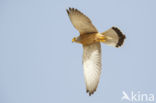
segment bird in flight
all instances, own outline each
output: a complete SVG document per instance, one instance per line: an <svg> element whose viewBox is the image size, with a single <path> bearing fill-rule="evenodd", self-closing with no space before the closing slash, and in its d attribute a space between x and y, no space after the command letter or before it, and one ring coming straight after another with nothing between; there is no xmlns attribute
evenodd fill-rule
<svg viewBox="0 0 156 103"><path fill-rule="evenodd" d="M89 93L89 97L90 96L95 92L99 82L100 78L101 71L102 67L101 60L101 44L99 43L104 43L104 44L113 46L118 48L118 47L122 46L123 43L125 38L126 38L124 34L116 27L112 27L106 31L102 33L99 33L89 18L77 9L73 8L70 8L66 10L71 22L75 28L79 31L80 35L78 37L74 37L72 40L72 42L76 42L77 43L82 44L83 48L83 60L84 76L86 87L86 92Z"/></svg>

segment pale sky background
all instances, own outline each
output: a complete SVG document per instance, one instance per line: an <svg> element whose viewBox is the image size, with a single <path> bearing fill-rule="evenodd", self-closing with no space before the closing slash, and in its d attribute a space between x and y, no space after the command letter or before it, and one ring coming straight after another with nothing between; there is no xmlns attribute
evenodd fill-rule
<svg viewBox="0 0 156 103"><path fill-rule="evenodd" d="M156 0L79 0L0 0L0 103L125 103L125 101L121 101L122 93L123 90L129 93L132 91L141 91L141 93L152 93L156 95L156 52ZM127 37L125 41L124 46L120 48L115 48L102 44L102 59L103 69L99 85L97 91L91 97L86 94L82 64L82 49L81 45L70 42L74 36L78 36L78 32L74 28L69 20L66 11L67 7L74 7L78 9L89 17L100 32L102 32L113 26L118 26Z"/></svg>

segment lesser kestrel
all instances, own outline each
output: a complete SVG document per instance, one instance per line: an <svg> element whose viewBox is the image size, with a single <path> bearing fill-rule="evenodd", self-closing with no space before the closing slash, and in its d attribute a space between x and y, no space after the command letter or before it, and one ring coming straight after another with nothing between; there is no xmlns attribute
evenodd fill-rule
<svg viewBox="0 0 156 103"><path fill-rule="evenodd" d="M102 43L116 47L120 47L123 43L125 38L125 35L116 27L112 27L106 31L100 34L92 23L90 19L78 10L73 8L69 8L67 11L69 17L74 27L78 30L80 34L78 37L74 37L72 40L72 42L74 42L82 44L83 48L83 61L84 75L86 87L86 92L90 94L89 95L93 94L95 92L99 82L100 78L101 71L102 67L101 60L101 46L100 42L102 42Z"/></svg>

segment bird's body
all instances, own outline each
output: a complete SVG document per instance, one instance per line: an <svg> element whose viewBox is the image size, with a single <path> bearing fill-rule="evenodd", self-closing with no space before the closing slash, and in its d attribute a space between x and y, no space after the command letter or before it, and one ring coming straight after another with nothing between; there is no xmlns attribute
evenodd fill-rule
<svg viewBox="0 0 156 103"><path fill-rule="evenodd" d="M100 78L101 71L102 67L101 60L101 46L100 42L116 47L120 47L123 44L125 37L122 33L117 27L113 27L102 33L99 33L95 27L92 23L90 19L78 10L73 8L69 8L67 11L69 17L74 27L78 30L80 34L78 37L74 37L72 40L72 42L74 42L82 44L83 48L83 61L84 75L86 87L86 92L90 94L89 95L93 94L95 92L99 82Z"/></svg>
<svg viewBox="0 0 156 103"><path fill-rule="evenodd" d="M89 45L93 43L100 42L100 39L105 37L101 34L99 33L90 33L88 34L81 35L76 38L78 39L77 43L79 43L83 45Z"/></svg>

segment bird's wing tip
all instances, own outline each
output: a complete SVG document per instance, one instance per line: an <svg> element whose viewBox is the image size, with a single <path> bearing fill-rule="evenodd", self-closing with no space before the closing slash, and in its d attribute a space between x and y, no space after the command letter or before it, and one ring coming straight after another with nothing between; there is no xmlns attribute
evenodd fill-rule
<svg viewBox="0 0 156 103"><path fill-rule="evenodd" d="M90 94L89 95L89 96L93 95L96 90L95 88L93 91L86 90L86 93Z"/></svg>

